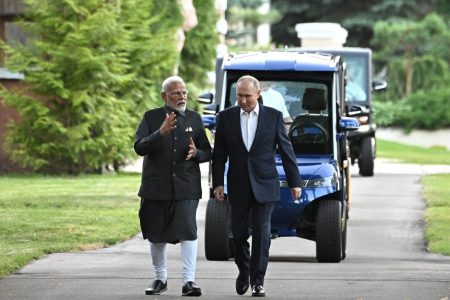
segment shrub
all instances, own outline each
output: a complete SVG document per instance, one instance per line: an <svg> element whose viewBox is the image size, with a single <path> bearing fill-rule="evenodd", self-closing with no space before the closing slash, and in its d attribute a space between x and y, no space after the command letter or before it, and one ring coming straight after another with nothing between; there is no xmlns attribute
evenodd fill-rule
<svg viewBox="0 0 450 300"><path fill-rule="evenodd" d="M420 91L411 95L411 96L406 99L406 104L408 108L408 112L405 114L398 115L398 122L404 126L406 130L411 130L416 128L421 129L427 129L432 130L441 128L450 127L450 112L449 108L450 98L450 89L443 88L439 89L424 91Z"/></svg>
<svg viewBox="0 0 450 300"><path fill-rule="evenodd" d="M450 111L449 109L450 89L442 88L431 90L426 91L422 90L413 94L409 97L401 100L395 101L390 100L384 101L374 101L374 119L377 124L383 126L397 126L402 127L407 131L414 129L423 129L434 130L436 129L450 127Z"/></svg>

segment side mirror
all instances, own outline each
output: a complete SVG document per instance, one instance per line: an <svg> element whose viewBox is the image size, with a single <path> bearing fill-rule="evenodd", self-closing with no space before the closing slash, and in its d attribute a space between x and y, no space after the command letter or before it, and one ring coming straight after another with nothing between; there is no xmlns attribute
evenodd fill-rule
<svg viewBox="0 0 450 300"><path fill-rule="evenodd" d="M339 127L340 131L357 131L360 126L360 124L358 120L354 118L346 117L342 117L339 121Z"/></svg>
<svg viewBox="0 0 450 300"><path fill-rule="evenodd" d="M203 107L203 114L206 115L216 115L218 112L218 108L219 108L218 104L208 104Z"/></svg>
<svg viewBox="0 0 450 300"><path fill-rule="evenodd" d="M364 114L370 114L370 110L368 107L361 105L350 105L352 106L347 105L346 108L346 115L349 116L354 116Z"/></svg>
<svg viewBox="0 0 450 300"><path fill-rule="evenodd" d="M205 127L206 128L210 130L214 129L214 128L216 124L216 116L214 115L202 115L202 120Z"/></svg>
<svg viewBox="0 0 450 300"><path fill-rule="evenodd" d="M374 80L372 83L372 87L373 91L380 91L386 89L388 84L387 83L385 80Z"/></svg>
<svg viewBox="0 0 450 300"><path fill-rule="evenodd" d="M197 101L201 103L207 104L211 104L213 101L214 97L213 93L209 92L202 94L199 97L198 95Z"/></svg>

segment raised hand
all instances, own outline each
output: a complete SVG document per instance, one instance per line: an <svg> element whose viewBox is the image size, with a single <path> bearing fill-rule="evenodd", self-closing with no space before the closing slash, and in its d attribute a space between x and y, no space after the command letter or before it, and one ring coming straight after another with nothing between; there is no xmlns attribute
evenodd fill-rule
<svg viewBox="0 0 450 300"><path fill-rule="evenodd" d="M197 149L191 136L189 139L189 149L188 154L186 158L186 160L190 160L191 158L195 157L197 153Z"/></svg>
<svg viewBox="0 0 450 300"><path fill-rule="evenodd" d="M164 136L169 134L171 131L177 127L176 124L177 120L176 119L176 115L173 111L170 115L166 113L166 115L165 119L162 124L160 128L160 134Z"/></svg>

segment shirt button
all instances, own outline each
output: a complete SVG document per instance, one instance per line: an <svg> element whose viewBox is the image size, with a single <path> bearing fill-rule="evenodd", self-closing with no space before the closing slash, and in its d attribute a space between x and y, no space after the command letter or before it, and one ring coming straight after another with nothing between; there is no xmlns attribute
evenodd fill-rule
<svg viewBox="0 0 450 300"><path fill-rule="evenodd" d="M177 137L174 137L174 140L177 140Z"/></svg>
<svg viewBox="0 0 450 300"><path fill-rule="evenodd" d="M176 152L176 149L174 149L173 152Z"/></svg>
<svg viewBox="0 0 450 300"><path fill-rule="evenodd" d="M177 176L175 175L177 174L173 173L173 177Z"/></svg>
<svg viewBox="0 0 450 300"><path fill-rule="evenodd" d="M173 165L177 164L175 163L177 162L173 161Z"/></svg>

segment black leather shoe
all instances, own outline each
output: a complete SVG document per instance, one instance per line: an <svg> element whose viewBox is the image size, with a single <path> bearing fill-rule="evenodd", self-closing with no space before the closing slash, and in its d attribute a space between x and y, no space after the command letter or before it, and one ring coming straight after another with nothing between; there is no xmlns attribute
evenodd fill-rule
<svg viewBox="0 0 450 300"><path fill-rule="evenodd" d="M249 287L249 276L242 274L244 273L239 273L239 274L236 280L236 290L237 294L242 295L246 293Z"/></svg>
<svg viewBox="0 0 450 300"><path fill-rule="evenodd" d="M262 285L257 284L252 287L252 296L257 297L265 297L266 295Z"/></svg>
<svg viewBox="0 0 450 300"><path fill-rule="evenodd" d="M167 290L167 280L164 284L161 280L153 280L145 291L145 295L159 295L163 292Z"/></svg>
<svg viewBox="0 0 450 300"><path fill-rule="evenodd" d="M187 283L183 285L182 290L182 296L201 296L201 289L197 286L196 286L195 282L189 281Z"/></svg>

